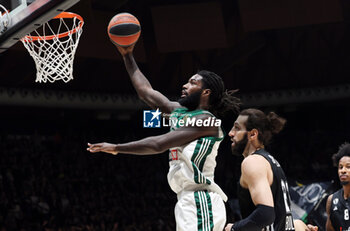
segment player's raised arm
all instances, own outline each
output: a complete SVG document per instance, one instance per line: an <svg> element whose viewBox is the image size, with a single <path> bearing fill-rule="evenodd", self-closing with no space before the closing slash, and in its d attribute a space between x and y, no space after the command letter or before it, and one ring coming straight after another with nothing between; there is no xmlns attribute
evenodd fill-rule
<svg viewBox="0 0 350 231"><path fill-rule="evenodd" d="M116 46L123 57L126 69L130 77L132 83L140 99L142 100L151 107L155 109L156 108L160 108L162 112L169 113L174 109L181 106L178 102L171 101L160 92L153 89L150 83L140 70L133 56L133 51L134 45L128 47L124 47Z"/></svg>
<svg viewBox="0 0 350 231"><path fill-rule="evenodd" d="M138 39L140 35L141 31L141 27L139 22L137 18L131 14L124 12L125 13L120 13L114 16L109 23L108 28L108 34L110 38L112 43L116 46L123 57L124 62L128 73L135 89L140 99L147 103L150 107L154 108L160 108L163 112L170 113L176 107L181 106L176 102L172 102L166 97L157 91L154 90L151 85L147 79L142 73L138 67L135 61L133 56L133 52L134 46Z"/></svg>

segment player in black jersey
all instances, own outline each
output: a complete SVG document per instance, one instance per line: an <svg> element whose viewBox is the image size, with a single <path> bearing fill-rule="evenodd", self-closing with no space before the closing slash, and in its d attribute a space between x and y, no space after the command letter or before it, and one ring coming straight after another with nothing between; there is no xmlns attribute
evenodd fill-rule
<svg viewBox="0 0 350 231"><path fill-rule="evenodd" d="M242 111L235 122L233 127L229 134L232 141L232 152L236 155L243 155L244 159L241 165L241 173L238 196L242 216L244 219L226 226L225 231L238 231L273 230L277 231L296 230L294 224L290 206L290 198L287 181L284 173L278 161L263 148L270 140L273 134L279 133L283 128L286 120L271 112L267 115L261 111L256 109L247 109ZM310 230L303 222L302 230ZM315 226L312 230L318 230Z"/></svg>
<svg viewBox="0 0 350 231"><path fill-rule="evenodd" d="M349 143L345 143L340 146L338 151L333 157L334 164L338 167L338 174L342 188L333 194L328 197L327 201L326 210L328 215L326 225L326 231L341 231L350 230L350 218L349 220L350 201L349 197L350 197L350 145Z"/></svg>

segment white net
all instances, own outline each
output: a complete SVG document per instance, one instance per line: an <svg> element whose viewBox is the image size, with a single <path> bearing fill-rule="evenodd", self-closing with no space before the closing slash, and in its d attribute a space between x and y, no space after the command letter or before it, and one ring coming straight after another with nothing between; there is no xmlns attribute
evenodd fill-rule
<svg viewBox="0 0 350 231"><path fill-rule="evenodd" d="M83 19L78 15L64 12L48 22L43 24L42 26L28 35L21 39L22 42L33 58L35 62L37 71L36 82L42 82L46 83L48 81L52 83L58 80L62 80L66 83L73 79L73 63L75 54L80 37L82 33Z"/></svg>

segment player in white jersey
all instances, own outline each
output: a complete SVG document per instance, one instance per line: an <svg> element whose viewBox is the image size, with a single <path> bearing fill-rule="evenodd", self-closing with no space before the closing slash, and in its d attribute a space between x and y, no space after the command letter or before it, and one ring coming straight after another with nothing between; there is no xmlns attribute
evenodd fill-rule
<svg viewBox="0 0 350 231"><path fill-rule="evenodd" d="M153 89L146 77L142 74L135 61L132 53L134 46L126 47L117 47L123 57L124 62L132 83L140 98L152 108L159 108L164 113L170 113L171 131L165 134L123 144L114 144L106 143L88 144L87 150L91 152L104 152L114 154L122 153L126 154L145 155L162 153L169 148L170 166L168 177L169 185L179 198L175 208L175 217L178 231L215 230L219 231L223 230L226 220L226 215L224 203L227 199L226 195L214 181L215 160L220 142L223 138L223 133L220 126L222 122L213 115L219 115L227 111L239 111L240 100L233 96L234 91L226 91L222 79L213 72L201 71L191 77L182 88L181 98L177 101L171 101L161 93Z"/></svg>
<svg viewBox="0 0 350 231"><path fill-rule="evenodd" d="M168 175L168 182L173 191L178 194L178 202L175 209L175 214L178 224L179 230L213 230L222 230L226 216L225 207L222 200L227 201L227 197L218 185L214 181L214 172L216 164L215 160L220 143L223 138L223 133L218 126L218 137L210 136L202 137L186 144L176 147L170 149L169 162L170 167ZM186 117L187 122L198 115L206 114L215 118L210 112L201 110L189 111L184 108L177 108L171 115L170 120L178 122L173 124L171 130L178 129L177 123ZM216 225L214 228L214 220Z"/></svg>

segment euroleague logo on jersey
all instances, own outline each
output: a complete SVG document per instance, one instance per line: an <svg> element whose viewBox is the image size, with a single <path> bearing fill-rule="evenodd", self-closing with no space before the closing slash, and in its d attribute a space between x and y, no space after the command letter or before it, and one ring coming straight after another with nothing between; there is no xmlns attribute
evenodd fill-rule
<svg viewBox="0 0 350 231"><path fill-rule="evenodd" d="M162 123L163 127L175 127L177 127L175 128L184 127L221 127L221 120L214 117L209 117L205 119L199 119L195 117L191 117L187 114L170 114L172 115L163 114L162 120L161 118L162 112L161 112L158 107L157 110L144 110L143 113L143 127L146 128L160 128ZM166 117L170 119L168 121Z"/></svg>
<svg viewBox="0 0 350 231"><path fill-rule="evenodd" d="M170 149L169 152L170 156L169 154L169 161L174 160L178 160L178 150L176 149Z"/></svg>

